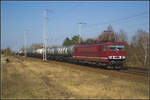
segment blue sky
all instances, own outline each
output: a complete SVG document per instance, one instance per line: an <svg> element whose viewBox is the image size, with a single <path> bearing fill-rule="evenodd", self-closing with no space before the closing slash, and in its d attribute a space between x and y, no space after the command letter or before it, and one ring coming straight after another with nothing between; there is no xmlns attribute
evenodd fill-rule
<svg viewBox="0 0 150 100"><path fill-rule="evenodd" d="M66 37L71 37L78 34L78 24L76 23L83 22L88 23L82 27L81 37L82 36L84 40L85 39L90 38L94 38L101 34L101 32L107 29L108 25L110 24L112 25L115 32L119 32L120 29L122 29L126 32L129 37L129 38L134 35L137 30L138 29L142 29L148 32L149 32L149 2L147 1L98 1L84 1L86 2L80 1L72 1L68 2L64 1L54 1L50 2L46 1L19 1L21 2L15 1L2 1L1 6L1 48L5 48L9 46L13 49L19 48L23 47L24 43L24 32L27 28L31 31L27 34L27 45L29 46L34 43L42 43L43 21L43 10L48 8L49 12L48 11L47 33L48 45L61 45ZM126 19L129 17L131 17L132 18ZM122 18L124 19L125 18L126 20L122 20ZM136 17L132 17L133 16L137 16Z"/></svg>

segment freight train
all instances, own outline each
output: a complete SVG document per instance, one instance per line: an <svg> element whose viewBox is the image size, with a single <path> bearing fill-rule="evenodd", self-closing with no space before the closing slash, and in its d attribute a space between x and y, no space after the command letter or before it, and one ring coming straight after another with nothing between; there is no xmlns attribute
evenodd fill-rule
<svg viewBox="0 0 150 100"><path fill-rule="evenodd" d="M47 48L46 50L47 54L47 58L49 59L62 60L67 61L67 60L71 61L82 62L94 63L106 66L107 67L111 67L116 69L120 69L123 68L123 64L124 64L126 59L125 52L125 43L117 42L113 43L101 43L97 44L79 45L74 45L67 47L63 47ZM27 50L27 55L30 56L38 57L42 57L44 49L38 49L36 50ZM18 52L21 54L23 54L23 51Z"/></svg>

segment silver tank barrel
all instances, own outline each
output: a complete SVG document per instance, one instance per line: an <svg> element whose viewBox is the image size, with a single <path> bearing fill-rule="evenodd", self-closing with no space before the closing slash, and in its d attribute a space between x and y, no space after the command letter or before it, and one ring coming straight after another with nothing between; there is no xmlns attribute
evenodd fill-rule
<svg viewBox="0 0 150 100"><path fill-rule="evenodd" d="M72 56L74 46L69 46L67 47L61 47L51 48L47 48L47 54L49 55L62 56Z"/></svg>

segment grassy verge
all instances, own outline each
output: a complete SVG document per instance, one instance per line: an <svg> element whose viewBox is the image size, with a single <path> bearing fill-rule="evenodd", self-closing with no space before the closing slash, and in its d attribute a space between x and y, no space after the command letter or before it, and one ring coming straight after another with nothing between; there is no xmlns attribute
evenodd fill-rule
<svg viewBox="0 0 150 100"><path fill-rule="evenodd" d="M143 99L141 98L147 99L149 95L148 92L148 83L135 81L131 80L126 80L119 78L112 77L99 73L100 74L90 71L86 70L74 69L74 68L63 65L57 63L53 63L43 62L39 60L29 59L25 59L21 60L14 57L9 57L10 61L10 63L2 63L2 97L5 98L101 98L110 99L108 98L120 99L122 98L127 99L134 98L134 99L138 98Z"/></svg>

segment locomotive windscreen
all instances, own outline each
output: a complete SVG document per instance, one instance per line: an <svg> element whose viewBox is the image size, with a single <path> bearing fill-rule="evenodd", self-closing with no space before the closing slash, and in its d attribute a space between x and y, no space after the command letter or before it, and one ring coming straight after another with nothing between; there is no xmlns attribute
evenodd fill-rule
<svg viewBox="0 0 150 100"><path fill-rule="evenodd" d="M109 48L112 52L113 51L117 49L120 50L124 50L124 45L110 45Z"/></svg>

